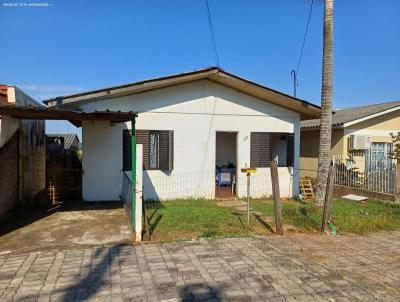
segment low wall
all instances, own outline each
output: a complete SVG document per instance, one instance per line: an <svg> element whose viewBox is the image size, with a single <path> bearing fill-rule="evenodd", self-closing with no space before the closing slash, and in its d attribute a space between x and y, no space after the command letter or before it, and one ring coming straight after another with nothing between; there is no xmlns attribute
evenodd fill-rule
<svg viewBox="0 0 400 302"><path fill-rule="evenodd" d="M257 168L256 173L250 176L250 196L257 199L262 198L270 198L272 195L272 184L270 168ZM292 168L288 167L278 167L278 171L280 192L280 198L290 198L297 194L295 192L293 195L293 183ZM240 198L245 198L247 195L247 178L246 174L239 171L237 183L237 196Z"/></svg>
<svg viewBox="0 0 400 302"><path fill-rule="evenodd" d="M9 211L17 205L19 196L18 191L18 144L19 136L17 131L0 149L0 219Z"/></svg>
<svg viewBox="0 0 400 302"><path fill-rule="evenodd" d="M334 188L333 198L337 198L341 197L345 195L351 194L363 196L373 199L392 201L394 202L395 200L395 195L383 193L369 191L359 188L350 187L341 185L336 185L335 183Z"/></svg>

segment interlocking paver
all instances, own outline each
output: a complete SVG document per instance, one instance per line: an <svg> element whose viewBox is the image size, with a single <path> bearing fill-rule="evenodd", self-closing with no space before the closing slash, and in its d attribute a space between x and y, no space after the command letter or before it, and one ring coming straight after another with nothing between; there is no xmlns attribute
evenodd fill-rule
<svg viewBox="0 0 400 302"><path fill-rule="evenodd" d="M23 301L27 300L50 301L254 301L400 301L400 232L386 232L367 236L355 236L331 237L315 235L299 235L190 241L192 242L138 245L134 246L122 245L111 247L96 247L92 249L50 252L37 252L21 255L0 255L0 301Z"/></svg>

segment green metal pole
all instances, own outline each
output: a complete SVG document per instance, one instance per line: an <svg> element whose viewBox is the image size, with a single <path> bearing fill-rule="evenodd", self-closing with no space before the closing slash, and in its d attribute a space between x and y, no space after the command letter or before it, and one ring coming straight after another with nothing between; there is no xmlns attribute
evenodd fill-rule
<svg viewBox="0 0 400 302"><path fill-rule="evenodd" d="M250 220L250 203L249 205L250 201L250 173L247 173L247 224L249 228Z"/></svg>
<svg viewBox="0 0 400 302"><path fill-rule="evenodd" d="M136 142L135 121L135 117L131 122L131 128L132 132L131 136L132 150L131 158L132 172L132 227L136 232L135 228L136 204Z"/></svg>

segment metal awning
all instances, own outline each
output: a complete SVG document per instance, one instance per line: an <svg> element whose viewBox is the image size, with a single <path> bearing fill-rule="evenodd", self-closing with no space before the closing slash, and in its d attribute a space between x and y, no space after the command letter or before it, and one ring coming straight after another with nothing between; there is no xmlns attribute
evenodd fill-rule
<svg viewBox="0 0 400 302"><path fill-rule="evenodd" d="M127 112L105 110L107 111L96 111L90 112L76 111L65 109L60 109L45 107L24 106L12 104L0 104L0 115L7 116L14 118L23 119L46 120L66 120L78 127L82 127L82 121L107 121L117 123L132 121L137 115L137 113L131 111Z"/></svg>
<svg viewBox="0 0 400 302"><path fill-rule="evenodd" d="M132 189L131 196L132 226L135 231L135 239L140 238L141 241L141 225L139 230L136 227L136 212L139 208L141 215L141 208L136 207L136 195L137 191L136 184L136 139L135 122L137 115L137 113L131 111L127 112L105 110L107 111L101 111L87 112L62 109L51 108L43 106L39 107L16 105L15 103L11 104L4 104L0 104L0 116L7 116L19 119L46 120L66 120L78 127L82 127L82 121L108 121L114 123L131 122L131 134L132 150L131 154L132 170ZM142 219L137 220L141 223Z"/></svg>

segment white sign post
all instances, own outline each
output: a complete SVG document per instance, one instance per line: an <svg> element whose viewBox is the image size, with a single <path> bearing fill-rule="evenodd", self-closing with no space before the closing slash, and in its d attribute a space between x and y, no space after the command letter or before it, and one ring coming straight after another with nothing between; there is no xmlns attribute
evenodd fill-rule
<svg viewBox="0 0 400 302"><path fill-rule="evenodd" d="M136 185L135 183L136 189L136 196L135 219L135 227L134 225L135 232L134 237L135 235L135 241L138 242L142 241L143 218L142 215L143 199L142 188L143 180L142 182L143 176L143 167L142 163L143 155L142 157L143 151L143 144L138 144L136 148Z"/></svg>

